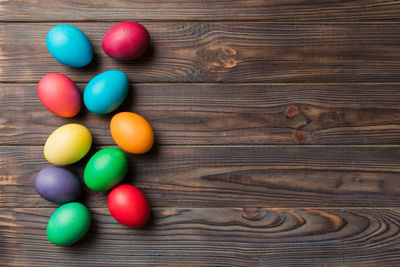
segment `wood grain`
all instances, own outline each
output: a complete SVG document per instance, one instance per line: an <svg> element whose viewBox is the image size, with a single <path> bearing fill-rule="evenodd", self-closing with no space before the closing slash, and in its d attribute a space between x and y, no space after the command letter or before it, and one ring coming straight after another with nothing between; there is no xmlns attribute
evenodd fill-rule
<svg viewBox="0 0 400 267"><path fill-rule="evenodd" d="M153 207L329 207L397 207L400 200L400 157L397 152L398 148L386 147L287 146L272 147L268 146L184 146L158 146L148 154L140 156L129 155L129 173L123 182L137 186L144 191ZM38 195L33 185L36 173L41 169L50 165L43 157L42 147L11 146L13 147L0 147L0 207L56 207ZM81 201L92 207L105 207L107 193L97 193L87 190ZM68 167L82 178L84 167L89 156L78 164ZM100 148L94 147L91 154Z"/></svg>
<svg viewBox="0 0 400 267"><path fill-rule="evenodd" d="M0 210L0 236L2 240L0 253L2 265L57 266L63 265L74 266L130 266L134 264L146 265L215 266L323 266L376 266L382 264L386 266L394 266L399 262L400 236L400 221L399 210L391 209L353 209L343 210L321 209L232 209L228 208L184 209L153 209L151 222L143 229L129 229L116 223L105 208L99 209L91 209L93 220L91 230L83 240L74 246L66 248L53 246L48 242L45 231L48 219L54 209L22 209Z"/></svg>
<svg viewBox="0 0 400 267"><path fill-rule="evenodd" d="M305 21L396 21L400 19L399 13L400 5L397 1L371 0L342 1L336 0L320 1L314 0L310 1L292 0L281 1L277 0L258 0L254 1L238 0L224 0L220 1L204 0L200 1L190 0L157 1L153 0L132 1L128 0L98 1L88 0L84 1L80 0L43 1L23 0L16 1L10 0L0 1L0 9L3 13L0 19L4 21L42 21L46 20L57 21L83 21L87 20L96 21L149 20L187 20L210 21L222 20L237 21L288 21L292 22Z"/></svg>
<svg viewBox="0 0 400 267"><path fill-rule="evenodd" d="M220 1L176 0L166 1L144 0L99 0L21 1L0 0L0 266L9 266L349 266L399 266L400 232L400 155L400 89L400 2L388 0L309 0L246 0ZM45 73L58 72L71 76L81 90L94 75L110 69L119 69L126 72L132 84L129 98L118 111L127 110L145 115L156 131L156 145L150 153L140 156L129 155L129 172L124 182L138 186L148 197L152 212L150 222L141 229L128 229L116 223L107 210L107 193L94 193L87 189L79 201L88 205L94 222L88 235L74 247L62 248L51 245L46 238L46 222L58 206L41 198L32 184L38 170L51 165L43 158L43 144L52 130L66 123L75 122L88 126L94 135L94 147L81 162L67 167L82 177L85 163L97 150L114 144L107 128L111 116L98 116L83 110L77 118L65 119L54 116L41 105L36 94L36 84ZM60 23L70 23L84 30L94 46L95 59L87 68L73 69L56 62L46 50L45 37L49 29ZM134 19L143 23L151 34L151 47L141 59L127 63L117 62L106 56L101 49L101 38L115 22Z"/></svg>
<svg viewBox="0 0 400 267"><path fill-rule="evenodd" d="M45 45L46 32L58 23L31 24L27 23L0 23L0 64L2 68L0 75L0 82L36 82L47 72L60 72L68 75L76 82L86 82L96 74L111 69L119 69L125 72L133 82L292 82L400 82L400 57L398 52L400 47L400 28L398 23L340 24L330 23L320 24L211 22L207 23L191 22L144 22L150 33L152 41L151 49L139 60L128 63L120 63L106 56L101 49L101 40L104 34L114 23L73 23L87 34L95 49L95 59L88 68L82 69L64 66L51 57Z"/></svg>
<svg viewBox="0 0 400 267"><path fill-rule="evenodd" d="M132 84L130 94L125 103L118 111L131 111L142 115L148 119L155 130L158 144L226 144L400 144L400 95L399 84L241 84ZM57 117L44 108L37 97L36 84L2 84L0 88L0 136L2 145L8 144L27 145L42 145L53 130L66 123L80 123L88 127L99 145L114 145L109 130L109 121L113 114L106 116L100 116L90 113L84 107L78 118L68 119ZM78 84L78 88L84 89L85 84Z"/></svg>

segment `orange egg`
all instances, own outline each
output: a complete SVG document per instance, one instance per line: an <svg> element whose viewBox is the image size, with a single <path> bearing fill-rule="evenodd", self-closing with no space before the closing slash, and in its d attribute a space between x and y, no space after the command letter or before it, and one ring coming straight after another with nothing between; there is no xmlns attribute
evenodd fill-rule
<svg viewBox="0 0 400 267"><path fill-rule="evenodd" d="M154 141L154 134L151 126L146 119L139 115L134 113L128 112L121 112L113 116L111 120L110 127L111 134L114 140L121 148L127 152L135 154L142 154L148 152L152 148Z"/></svg>

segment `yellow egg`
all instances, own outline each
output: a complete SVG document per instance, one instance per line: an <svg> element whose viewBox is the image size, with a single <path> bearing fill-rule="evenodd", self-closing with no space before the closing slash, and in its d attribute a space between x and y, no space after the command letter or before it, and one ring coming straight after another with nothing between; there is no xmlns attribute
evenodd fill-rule
<svg viewBox="0 0 400 267"><path fill-rule="evenodd" d="M51 163L55 165L67 165L72 164L78 161L84 157L90 149L92 142L92 137L90 131L85 127L79 124L67 124L56 129L48 138L44 147L44 155L47 160Z"/></svg>

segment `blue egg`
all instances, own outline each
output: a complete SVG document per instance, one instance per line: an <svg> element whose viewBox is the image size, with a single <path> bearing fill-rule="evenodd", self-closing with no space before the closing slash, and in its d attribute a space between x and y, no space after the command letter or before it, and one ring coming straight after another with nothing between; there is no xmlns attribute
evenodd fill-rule
<svg viewBox="0 0 400 267"><path fill-rule="evenodd" d="M94 77L88 84L85 89L83 99L84 97L84 103L89 110L97 114L106 114L111 112L115 110L122 104L126 97L128 93L129 87L129 81L125 73L117 70L111 70L102 73Z"/></svg>
<svg viewBox="0 0 400 267"><path fill-rule="evenodd" d="M83 32L79 29L74 26L65 24L61 24L54 27L49 31L47 35L46 40L47 47L51 55L58 61L68 66L75 67L81 67L85 66L90 63L93 57L93 50L89 40Z"/></svg>

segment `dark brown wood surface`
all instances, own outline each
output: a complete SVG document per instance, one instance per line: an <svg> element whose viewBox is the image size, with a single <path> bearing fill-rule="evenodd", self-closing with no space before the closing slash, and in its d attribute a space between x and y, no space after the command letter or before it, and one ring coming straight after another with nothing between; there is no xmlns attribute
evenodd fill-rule
<svg viewBox="0 0 400 267"><path fill-rule="evenodd" d="M56 1L44 0L39 1L29 0L8 0L0 2L0 10L7 11L0 17L0 21L105 21L138 20L165 21L178 20L189 21L193 20L200 21L289 21L293 22L308 21L400 21L399 6L398 1L380 0L355 0L351 1L331 0L320 1L316 0L305 1L301 0L255 0L251 1L241 0L221 0L217 1L211 0L177 0L167 1L145 0L140 1L124 0L101 1L95 0L60 0Z"/></svg>
<svg viewBox="0 0 400 267"><path fill-rule="evenodd" d="M147 118L155 128L158 144L162 145L247 144L251 145L258 144L375 144L400 144L400 84L373 83L355 84L242 84L190 84L186 83L174 84L138 84L132 83L131 92L125 104L119 110L136 112ZM0 135L3 144L30 145L43 145L51 132L61 125L68 123L80 123L89 127L99 145L110 145L114 144L109 131L109 123L112 115L100 116L83 110L80 115L72 119L58 117L49 112L40 102L37 96L37 83L33 84L0 84L0 106L1 120ZM83 91L86 83L77 85Z"/></svg>
<svg viewBox="0 0 400 267"><path fill-rule="evenodd" d="M46 33L58 23L0 23L0 44L2 48L0 82L36 82L50 70L67 74L76 82L87 82L97 73L115 68L125 71L132 82L283 82L400 82L400 54L400 23L271 23L249 22L144 22L151 35L152 44L147 53L139 60L127 63L118 62L107 57L101 48L101 39L114 22L93 22L89 23L75 22L74 25L82 29L88 36L96 51L94 61L85 69L67 67L59 63L48 53L45 43Z"/></svg>
<svg viewBox="0 0 400 267"><path fill-rule="evenodd" d="M255 209L227 208L223 209L215 208L156 208L152 210L152 217L148 225L142 229L130 229L115 223L106 208L91 209L93 220L93 226L87 236L74 246L68 248L49 246L44 232L48 218L54 209L11 209L2 211L0 219L0 238L6 241L1 243L0 255L3 263L32 266L32 262L42 266L58 266L62 265L85 266L129 266L133 263L141 265L174 265L195 266L199 265L220 266L262 266L279 265L308 266L313 265L336 266L375 266L379 265L396 266L399 260L400 217L398 209L281 209L259 208ZM360 264L361 259L365 264Z"/></svg>
<svg viewBox="0 0 400 267"><path fill-rule="evenodd" d="M125 182L136 185L146 193L153 207L336 207L397 207L400 200L400 155L394 156L392 147L362 147L354 146L338 147L314 146L310 147L292 146L158 146L146 155L129 157L130 167ZM57 207L38 196L33 185L34 177L39 170L50 165L43 157L43 146L1 147L0 171L4 175L0 190L0 206L9 207ZM88 191L81 200L91 207L105 207L107 193L96 193ZM73 165L69 168L82 176L83 168L90 155L77 164ZM92 153L100 148L94 147Z"/></svg>
<svg viewBox="0 0 400 267"><path fill-rule="evenodd" d="M400 230L400 2L387 0L345 1L256 0L214 1L127 1L93 1L71 0L53 1L0 1L0 266L217 266L400 266ZM119 69L127 73L131 83L128 99L118 111L136 112L146 117L155 129L156 145L147 155L129 155L129 172L124 182L138 186L148 197L153 211L149 223L141 229L129 229L117 223L109 214L106 203L107 193L94 193L87 189L80 199L91 211L93 223L88 235L76 245L66 248L51 246L46 237L47 220L58 206L43 199L36 193L33 183L36 172L50 164L43 158L43 144L54 129L64 124L74 122L86 125L93 134L94 144L88 156L78 163L68 167L81 177L86 162L93 153L106 146L115 146L108 129L111 115L99 116L84 110L74 119L59 118L47 111L38 100L36 89L38 80L48 72L61 72L71 77L82 91L93 76L108 69ZM70 23L82 29L88 36L95 50L95 59L87 68L73 69L56 62L46 50L45 39L48 29L60 23ZM115 23L124 20L142 21L151 34L151 48L141 59L127 63L116 62L101 51L101 37Z"/></svg>

